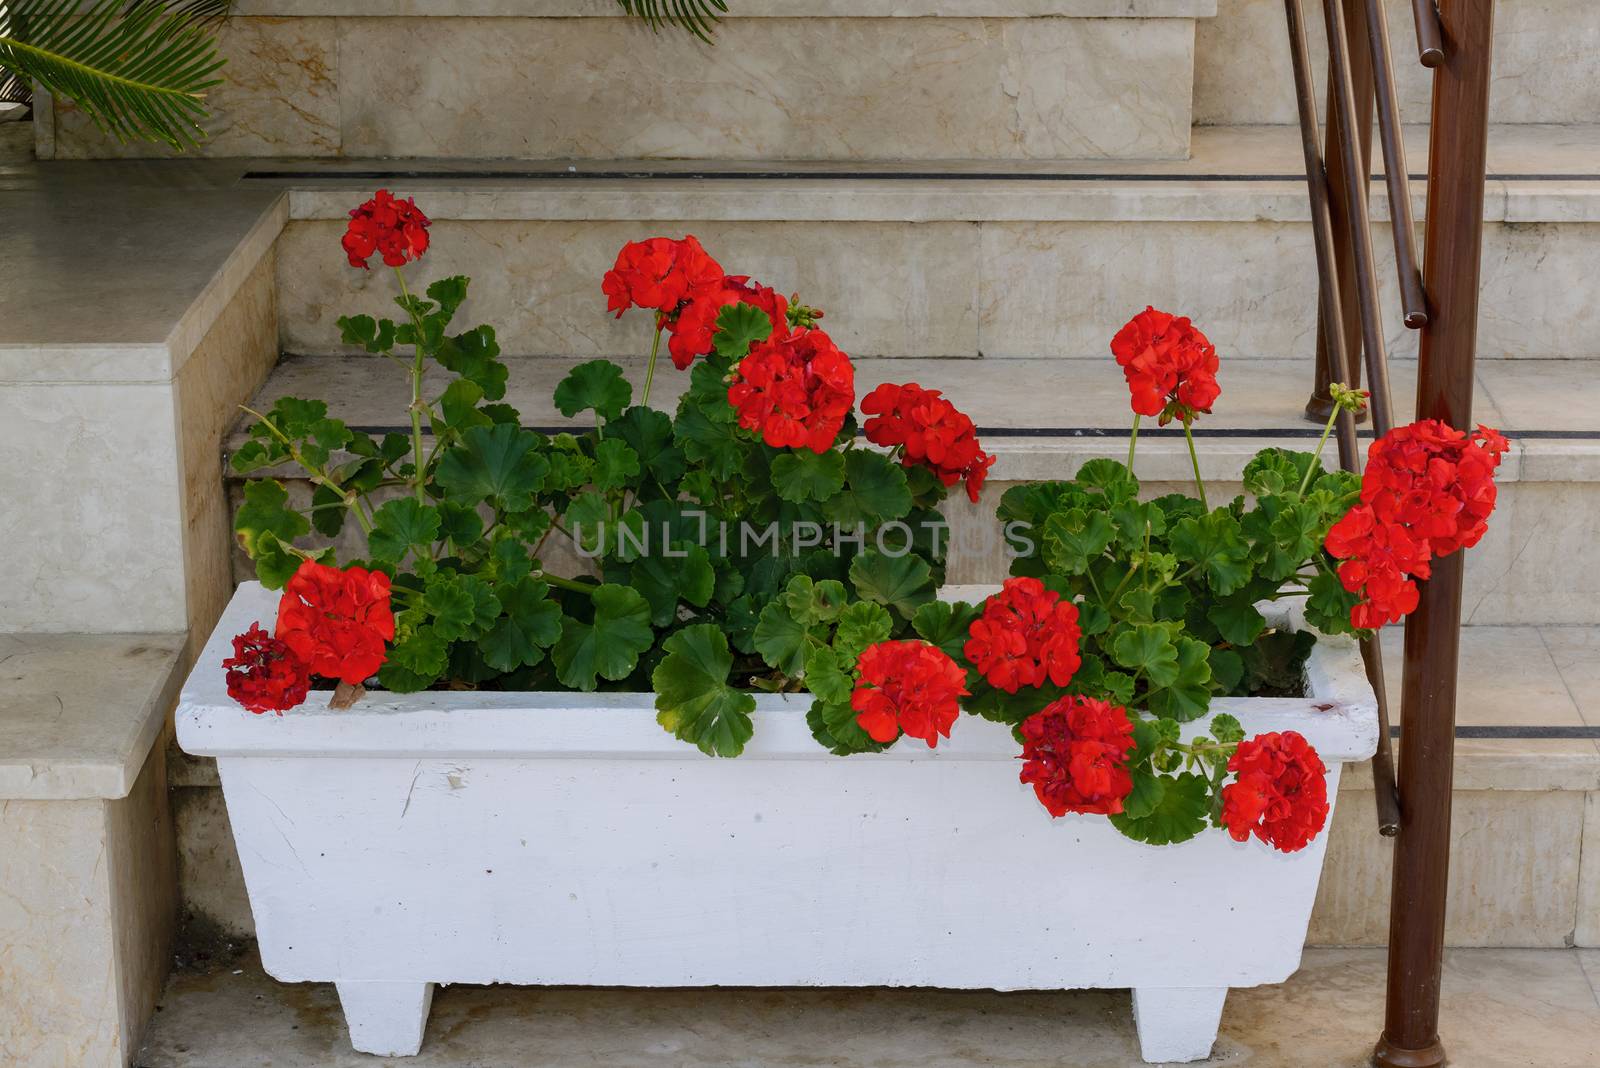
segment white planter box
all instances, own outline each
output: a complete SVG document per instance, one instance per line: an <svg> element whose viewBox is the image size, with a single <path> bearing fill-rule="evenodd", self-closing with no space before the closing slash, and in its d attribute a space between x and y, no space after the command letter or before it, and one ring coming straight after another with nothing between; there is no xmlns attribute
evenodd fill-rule
<svg viewBox="0 0 1600 1068"><path fill-rule="evenodd" d="M282 717L250 715L227 697L220 664L232 635L274 620L277 596L250 582L236 592L181 696L177 738L189 754L216 756L267 971L280 980L336 982L356 1049L394 1056L418 1052L435 983L585 984L635 986L924 986L1007 990L1131 986L1143 1054L1149 1060L1199 1060L1211 1050L1227 988L1281 982L1298 968L1327 838L1289 855L1212 830L1181 846L1156 848L1123 839L1102 816L1051 819L1018 777L1018 748L1007 727L964 715L936 751L907 739L885 754L834 758L814 743L803 720L810 699L759 696L754 739L739 760L710 760L658 727L650 694L428 692L409 696L369 695L350 711L329 712L327 691ZM1376 708L1354 643L1323 639L1310 657L1308 699L1222 699L1212 707L1237 715L1248 733L1294 728L1324 756L1332 804L1343 761L1368 757L1376 748Z"/></svg>

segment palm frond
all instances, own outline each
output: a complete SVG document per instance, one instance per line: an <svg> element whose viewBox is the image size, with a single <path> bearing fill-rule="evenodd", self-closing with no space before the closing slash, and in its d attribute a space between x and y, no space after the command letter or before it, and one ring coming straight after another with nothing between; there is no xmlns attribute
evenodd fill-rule
<svg viewBox="0 0 1600 1068"><path fill-rule="evenodd" d="M0 8L0 66L72 102L103 129L120 140L145 139L162 141L182 150L205 136L199 124L205 116L204 92L221 81L215 75L225 62L217 56L215 43L195 8L216 5L140 0L6 0Z"/></svg>
<svg viewBox="0 0 1600 1068"><path fill-rule="evenodd" d="M184 15L198 22L216 21L230 15L234 0L161 0L161 5L175 13ZM126 0L125 7L130 10L151 0Z"/></svg>
<svg viewBox="0 0 1600 1068"><path fill-rule="evenodd" d="M727 10L725 0L616 0L625 13L637 16L658 33L663 24L680 26L702 40L709 42L716 23Z"/></svg>

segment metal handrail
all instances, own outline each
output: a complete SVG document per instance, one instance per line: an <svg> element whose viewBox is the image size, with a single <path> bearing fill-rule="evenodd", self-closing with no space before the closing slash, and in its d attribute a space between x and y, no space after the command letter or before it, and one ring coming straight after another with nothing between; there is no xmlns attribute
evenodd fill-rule
<svg viewBox="0 0 1600 1068"><path fill-rule="evenodd" d="M1441 26L1435 0L1413 0L1413 12L1418 46L1419 60L1422 66L1429 68L1436 68L1444 62L1444 52Z"/></svg>
<svg viewBox="0 0 1600 1068"><path fill-rule="evenodd" d="M1389 204L1404 322L1409 329L1421 329L1428 321L1425 296L1415 250L1415 227L1410 199L1409 176L1394 82L1386 16L1383 0L1366 0L1366 18ZM1417 0L1427 5L1432 12L1431 0Z"/></svg>

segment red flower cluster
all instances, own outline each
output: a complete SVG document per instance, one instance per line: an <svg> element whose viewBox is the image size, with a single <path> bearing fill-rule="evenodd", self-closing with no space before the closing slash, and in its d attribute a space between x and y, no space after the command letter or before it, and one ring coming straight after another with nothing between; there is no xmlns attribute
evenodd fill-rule
<svg viewBox="0 0 1600 1068"><path fill-rule="evenodd" d="M1132 724L1124 708L1099 699L1074 695L1060 698L1021 723L1024 765L1019 781L1033 785L1037 798L1054 818L1071 812L1089 814L1115 814L1123 812L1123 800L1132 790L1133 781L1126 759L1134 745Z"/></svg>
<svg viewBox="0 0 1600 1068"><path fill-rule="evenodd" d="M1298 732L1269 732L1240 743L1228 766L1238 779L1222 788L1222 820L1235 841L1246 841L1251 834L1282 852L1293 852L1305 847L1322 830L1328 815L1326 768L1313 747Z"/></svg>
<svg viewBox="0 0 1600 1068"><path fill-rule="evenodd" d="M1175 418L1186 421L1198 413L1209 413L1221 390L1215 378L1219 363L1214 346L1189 320L1148 307L1128 322L1114 337L1110 346L1118 364L1122 367L1131 393L1131 410L1142 416L1159 416L1163 426Z"/></svg>
<svg viewBox="0 0 1600 1068"><path fill-rule="evenodd" d="M343 570L307 560L286 585L279 607L275 635L316 675L358 685L376 672L385 660L385 643L394 637L395 629L390 603L390 579L385 573L354 567Z"/></svg>
<svg viewBox="0 0 1600 1068"><path fill-rule="evenodd" d="M759 344L738 364L727 396L738 412L740 427L759 432L766 443L775 448L808 448L819 454L830 450L854 404L854 369L848 357L838 349L823 330L802 328Z"/></svg>
<svg viewBox="0 0 1600 1068"><path fill-rule="evenodd" d="M876 445L901 448L901 462L907 467L920 463L930 468L947 488L966 478L968 498L976 504L993 459L981 449L972 420L942 396L940 390L924 389L914 382L902 385L884 384L871 391L862 401L862 412L872 417L863 426L868 439Z"/></svg>
<svg viewBox="0 0 1600 1068"><path fill-rule="evenodd" d="M1372 445L1362 482L1361 501L1331 528L1324 542L1328 551L1341 561L1338 574L1345 589L1363 596L1350 615L1353 627L1374 629L1404 617L1417 607L1418 591L1414 581L1431 575L1431 560L1474 545L1482 538L1496 499L1494 473L1509 444L1498 432L1482 426L1470 436L1437 420L1426 420L1394 429Z"/></svg>
<svg viewBox="0 0 1600 1068"><path fill-rule="evenodd" d="M724 278L723 270L691 234L680 240L659 237L626 244L620 252L613 268L603 277L602 288L608 299L608 307L619 318L630 307L654 309L663 317L675 316L682 305L697 294L722 285Z"/></svg>
<svg viewBox="0 0 1600 1068"><path fill-rule="evenodd" d="M342 244L351 266L368 269L368 261L374 253L380 254L384 263L391 267L400 267L411 261L419 259L428 250L430 221L416 206L413 198L397 201L387 190L379 189L372 198L350 212L350 220Z"/></svg>
<svg viewBox="0 0 1600 1068"><path fill-rule="evenodd" d="M271 710L281 713L302 703L309 692L310 674L305 664L286 643L267 634L258 623L252 623L247 632L232 638L234 655L223 660L228 694L252 713L261 714Z"/></svg>
<svg viewBox="0 0 1600 1068"><path fill-rule="evenodd" d="M734 303L750 304L766 312L775 333L787 329L788 300L773 289L752 282L743 275L722 278L719 285L708 287L692 295L670 326L669 352L674 366L681 370L688 368L696 357L703 356L712 350L718 316L723 308Z"/></svg>
<svg viewBox="0 0 1600 1068"><path fill-rule="evenodd" d="M937 647L921 641L883 641L867 648L858 659L860 679L850 699L859 726L880 744L894 741L902 733L926 741L930 748L936 747L939 736L948 737L959 712L959 698L966 695L965 673L955 661Z"/></svg>
<svg viewBox="0 0 1600 1068"><path fill-rule="evenodd" d="M1041 687L1047 679L1062 687L1068 683L1081 665L1079 649L1081 634L1077 607L1029 576L1007 579L1000 592L986 600L982 615L971 624L963 653L991 685L1014 695L1021 686Z"/></svg>

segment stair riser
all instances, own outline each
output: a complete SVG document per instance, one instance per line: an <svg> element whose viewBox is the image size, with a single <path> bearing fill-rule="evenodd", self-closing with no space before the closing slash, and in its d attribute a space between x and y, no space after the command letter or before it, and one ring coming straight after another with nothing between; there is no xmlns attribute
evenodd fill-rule
<svg viewBox="0 0 1600 1068"><path fill-rule="evenodd" d="M1194 26L1192 18L884 18L728 19L712 49L677 31L657 35L625 18L232 18L220 33L226 83L213 93L209 155L563 159L678 158L745 159L1157 159L1186 157L1191 126ZM58 159L161 153L161 149L116 146L76 111L60 109L52 146ZM1191 11L1195 5L1180 0L1167 8Z"/></svg>
<svg viewBox="0 0 1600 1068"><path fill-rule="evenodd" d="M1492 123L1589 123L1600 110L1600 29L1591 0L1504 0L1496 5L1490 119ZM1194 113L1196 124L1219 125L1297 122L1283 5L1279 0L1219 0L1217 17L1197 21ZM1430 117L1431 73L1418 62L1411 0L1387 0L1386 4L1397 91L1403 120L1424 124ZM1319 92L1319 111L1325 116L1324 73L1326 66L1321 3L1304 4Z"/></svg>
<svg viewBox="0 0 1600 1068"><path fill-rule="evenodd" d="M637 314L616 322L607 315L599 281L624 242L649 235L695 233L731 272L745 273L831 312L825 324L842 348L856 356L1106 357L1108 339L1129 316L1149 304L1192 316L1227 358L1311 357L1315 334L1315 270L1308 226L1302 222L1087 222L697 221L438 220L428 258L412 273L431 278L460 272L474 276L473 295L462 316L495 325L504 351L521 355L608 356L642 351L649 325ZM1485 357L1600 357L1600 308L1573 279L1591 277L1600 262L1600 225L1577 223L1493 223L1486 225L1479 351ZM389 271L352 272L338 249L341 223L316 218L292 222L279 241L278 278L282 346L291 353L343 353L335 320L343 313L393 314ZM1416 352L1416 334L1401 326L1391 247L1381 228L1375 230L1391 356L1405 359Z"/></svg>

